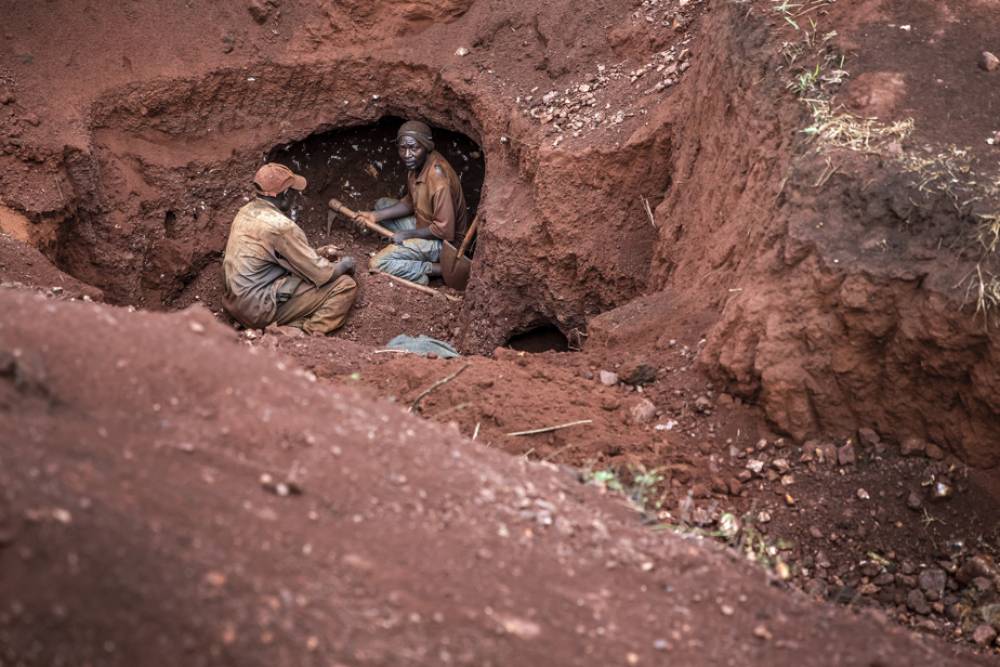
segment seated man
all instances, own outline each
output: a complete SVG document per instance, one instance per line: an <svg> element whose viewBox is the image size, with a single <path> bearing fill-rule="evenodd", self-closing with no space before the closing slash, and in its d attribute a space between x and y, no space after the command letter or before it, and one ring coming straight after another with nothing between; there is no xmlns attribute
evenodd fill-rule
<svg viewBox="0 0 1000 667"><path fill-rule="evenodd" d="M376 202L374 211L359 213L369 221L381 224L395 233L393 243L375 255L370 264L372 270L388 273L424 285L428 284L428 277L440 276L440 256L443 240L458 246L468 227L468 212L458 175L441 154L435 151L430 128L420 121L408 121L401 126L397 134L397 145L400 158L408 170L407 179L408 195L401 201L385 198Z"/></svg>
<svg viewBox="0 0 1000 667"><path fill-rule="evenodd" d="M353 258L347 256L334 264L320 255L310 246L302 229L286 215L292 204L292 190L301 191L306 187L306 179L278 163L267 163L258 170L254 178L257 197L240 209L232 224L223 262L225 284L224 309L247 328L263 328L272 323L297 327L311 334L328 334L341 326L356 296L356 282L351 278L355 267Z"/></svg>

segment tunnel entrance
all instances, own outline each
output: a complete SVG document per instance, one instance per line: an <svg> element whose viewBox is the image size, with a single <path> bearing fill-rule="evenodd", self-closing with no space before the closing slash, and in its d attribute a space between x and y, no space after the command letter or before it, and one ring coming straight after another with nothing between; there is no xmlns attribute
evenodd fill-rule
<svg viewBox="0 0 1000 667"><path fill-rule="evenodd" d="M506 346L512 349L529 353L558 352L566 352L570 349L567 337L556 327L550 324L545 324L514 335L509 338Z"/></svg>
<svg viewBox="0 0 1000 667"><path fill-rule="evenodd" d="M336 198L354 210L371 210L376 200L382 197L401 198L406 192L406 169L399 159L396 147L396 132L405 119L394 117L384 117L374 124L336 129L311 135L303 140L275 147L266 156L266 160L281 163L307 178L309 185L291 215L316 245L331 243L339 245L346 240L343 234L347 227L341 222L331 228L331 235L327 236L327 200ZM479 206L485 174L485 161L481 148L466 135L432 126L435 149L445 157L460 177L471 223Z"/></svg>

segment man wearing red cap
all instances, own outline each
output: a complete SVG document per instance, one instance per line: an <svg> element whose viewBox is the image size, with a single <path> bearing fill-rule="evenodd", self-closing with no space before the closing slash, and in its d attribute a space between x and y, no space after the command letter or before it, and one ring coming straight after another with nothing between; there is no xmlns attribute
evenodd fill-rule
<svg viewBox="0 0 1000 667"><path fill-rule="evenodd" d="M223 262L225 284L224 309L235 319L248 328L263 328L272 323L297 327L311 334L327 334L341 327L355 299L357 286L352 277L355 267L353 258L346 257L334 263L319 255L310 245L302 229L285 214L291 209L293 191L303 191L307 180L278 163L267 163L258 170L254 178L257 196L238 212L232 224Z"/></svg>
<svg viewBox="0 0 1000 667"><path fill-rule="evenodd" d="M468 223L468 212L458 175L447 161L435 148L430 128L421 121L408 121L401 126L397 134L397 145L399 156L407 169L408 195L401 201L385 198L375 202L375 210L359 214L371 222L380 223L395 233L393 243L375 255L370 262L372 270L389 273L422 284L428 284L428 278L440 275L440 254L444 240L458 245L465 234Z"/></svg>

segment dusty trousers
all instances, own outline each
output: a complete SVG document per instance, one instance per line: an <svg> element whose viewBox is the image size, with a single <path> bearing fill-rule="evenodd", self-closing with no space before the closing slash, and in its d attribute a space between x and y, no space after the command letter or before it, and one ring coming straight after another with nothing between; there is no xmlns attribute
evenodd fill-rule
<svg viewBox="0 0 1000 667"><path fill-rule="evenodd" d="M276 323L300 328L308 334L327 334L341 327L357 295L357 285L351 276L344 275L319 287L315 287L304 280L288 299L278 303Z"/></svg>

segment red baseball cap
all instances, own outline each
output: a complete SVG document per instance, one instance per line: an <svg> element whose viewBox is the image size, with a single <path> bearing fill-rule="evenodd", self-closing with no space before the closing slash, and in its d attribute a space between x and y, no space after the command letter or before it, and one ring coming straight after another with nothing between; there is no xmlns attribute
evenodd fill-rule
<svg viewBox="0 0 1000 667"><path fill-rule="evenodd" d="M253 180L260 194L267 196L277 196L284 192L290 187L298 191L304 190L307 185L307 181L303 176L296 174L287 167L278 163L266 163L258 169Z"/></svg>

